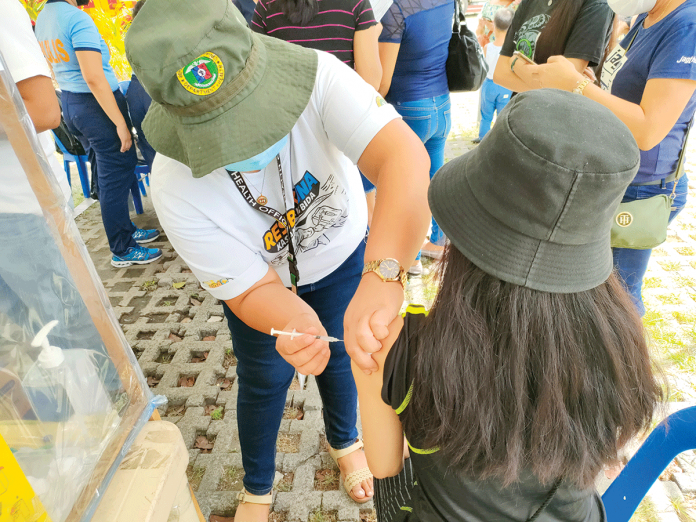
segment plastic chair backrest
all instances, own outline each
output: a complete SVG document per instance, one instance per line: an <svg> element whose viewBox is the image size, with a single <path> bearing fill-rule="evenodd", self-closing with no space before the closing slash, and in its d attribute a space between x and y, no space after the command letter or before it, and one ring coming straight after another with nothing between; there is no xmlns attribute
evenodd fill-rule
<svg viewBox="0 0 696 522"><path fill-rule="evenodd" d="M61 153L65 156L73 157L73 155L68 152L67 149L60 139L56 133L52 131L53 136L56 143L61 151Z"/></svg>
<svg viewBox="0 0 696 522"><path fill-rule="evenodd" d="M119 88L124 96L127 94L128 89L130 85L130 80L119 81Z"/></svg>
<svg viewBox="0 0 696 522"><path fill-rule="evenodd" d="M650 488L676 456L685 451L696 448L696 405L679 411L669 416L656 427L602 497L606 510L608 522L628 522L638 506Z"/></svg>

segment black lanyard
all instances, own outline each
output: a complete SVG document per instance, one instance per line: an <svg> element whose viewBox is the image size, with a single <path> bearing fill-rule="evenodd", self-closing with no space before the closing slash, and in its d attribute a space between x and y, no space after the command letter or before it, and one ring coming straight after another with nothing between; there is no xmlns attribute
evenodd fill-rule
<svg viewBox="0 0 696 522"><path fill-rule="evenodd" d="M243 177L240 172L234 172L227 170L228 174L244 199L252 208L271 217L287 230L288 244L288 260L291 286L293 293L297 294L297 288L300 278L296 255L292 235L297 214L294 204L292 210L294 214L291 220L293 224L292 227L285 216L275 209L265 205L260 205L251 193ZM287 199L280 157L278 154L276 158L280 179L283 200L286 210L286 216L290 212L287 208Z"/></svg>

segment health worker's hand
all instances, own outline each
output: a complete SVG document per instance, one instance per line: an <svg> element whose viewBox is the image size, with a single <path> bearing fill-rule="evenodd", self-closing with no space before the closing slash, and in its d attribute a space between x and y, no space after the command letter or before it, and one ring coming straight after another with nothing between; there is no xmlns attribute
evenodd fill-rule
<svg viewBox="0 0 696 522"><path fill-rule="evenodd" d="M327 336L326 331L316 316L304 313L296 316L282 329L287 332L297 331L312 335L304 335L292 339L288 336L279 336L276 342L276 348L282 357L300 373L304 375L318 375L322 373L328 363L330 356L330 350L328 342L319 340L312 336L317 335Z"/></svg>
<svg viewBox="0 0 696 522"><path fill-rule="evenodd" d="M363 277L355 295L349 305L344 318L344 339L347 352L353 361L368 375L378 369L378 365L372 358L370 354L377 352L382 348L382 340L388 337L389 333L388 327L400 312L404 297L403 288L399 282L384 282L374 273L367 273Z"/></svg>
<svg viewBox="0 0 696 522"><path fill-rule="evenodd" d="M119 138L121 142L121 147L120 152L124 153L130 149L132 145L132 136L130 130L125 123L122 125L117 126L117 131Z"/></svg>

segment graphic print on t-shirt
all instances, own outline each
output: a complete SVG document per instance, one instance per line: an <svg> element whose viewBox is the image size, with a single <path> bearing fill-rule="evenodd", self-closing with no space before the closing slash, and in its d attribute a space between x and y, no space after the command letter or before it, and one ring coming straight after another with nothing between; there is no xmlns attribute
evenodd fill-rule
<svg viewBox="0 0 696 522"><path fill-rule="evenodd" d="M534 59L537 39L548 22L550 18L550 14L540 14L525 21L515 35L516 44L515 45L516 50L524 54L528 57Z"/></svg>
<svg viewBox="0 0 696 522"><path fill-rule="evenodd" d="M334 175L330 175L328 179L323 184L307 170L302 178L293 188L296 216L293 210L289 211L286 217L293 230L296 251L298 255L329 243L330 239L325 232L331 228L339 228L344 226L348 214L345 205L332 206L331 196L345 194L345 190L339 186ZM276 222L263 235L264 248L270 253L279 253L270 263L275 266L283 264L288 256L287 248L288 244L287 231L280 223Z"/></svg>

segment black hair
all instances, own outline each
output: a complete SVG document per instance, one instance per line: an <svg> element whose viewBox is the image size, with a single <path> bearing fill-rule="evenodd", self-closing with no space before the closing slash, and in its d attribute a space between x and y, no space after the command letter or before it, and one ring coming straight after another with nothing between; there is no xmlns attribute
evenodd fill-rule
<svg viewBox="0 0 696 522"><path fill-rule="evenodd" d="M443 259L440 290L430 314L408 341L414 352L413 395L401 418L406 436L420 448L440 448L434 457L441 459L452 470L474 480L498 479L506 486L518 480L522 471L531 471L543 484L561 479L582 488L591 487L595 477L605 464L618 461L618 450L633 437L650 426L655 407L662 401L664 391L654 376L642 324L629 295L615 274L598 287L582 292L566 294L542 292L505 282L481 270L454 247L448 246Z"/></svg>
<svg viewBox="0 0 696 522"><path fill-rule="evenodd" d="M536 43L536 48L534 56L536 63L541 64L546 63L550 56L563 55L565 50L566 45L571 34L580 11L585 3L584 0L557 0L552 10L551 17L539 36Z"/></svg>
<svg viewBox="0 0 696 522"><path fill-rule="evenodd" d="M495 14L493 18L493 23L496 30L503 31L507 31L511 24L514 16L514 12L511 9L505 8L498 10Z"/></svg>
<svg viewBox="0 0 696 522"><path fill-rule="evenodd" d="M275 0L279 2L282 12L287 16L291 23L302 26L307 25L316 15L318 11L318 4L317 0Z"/></svg>
<svg viewBox="0 0 696 522"><path fill-rule="evenodd" d="M133 20L137 15L140 10L143 6L146 0L138 0L134 7L133 6L132 15Z"/></svg>

